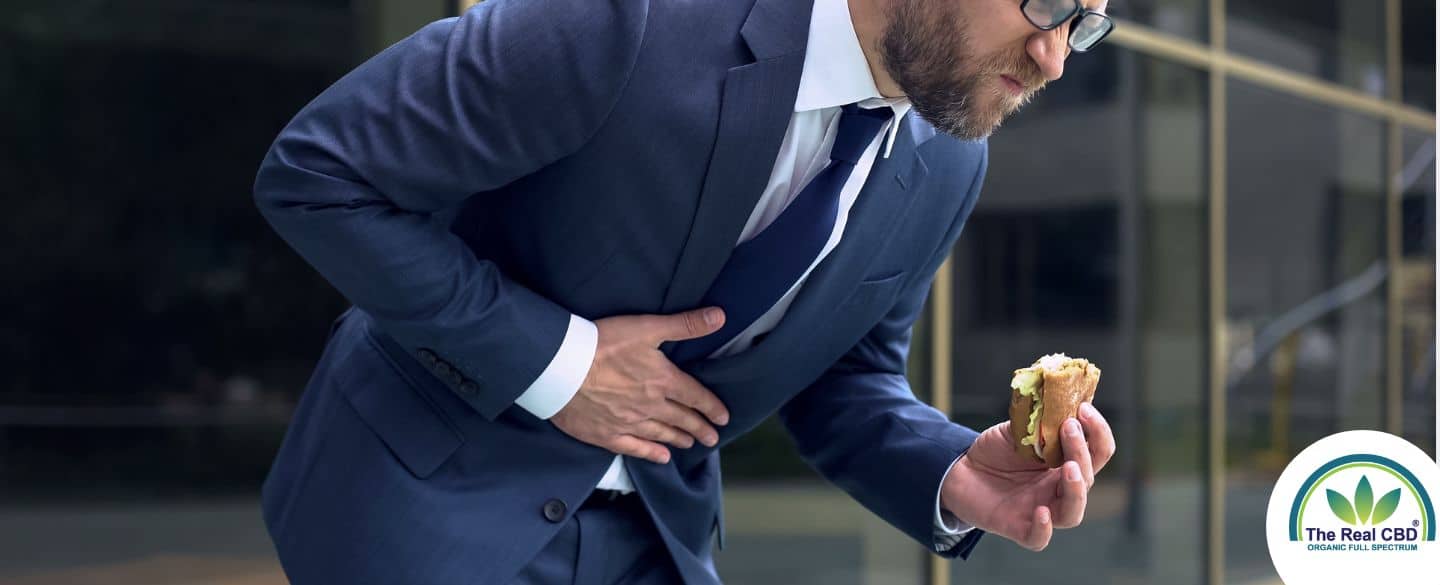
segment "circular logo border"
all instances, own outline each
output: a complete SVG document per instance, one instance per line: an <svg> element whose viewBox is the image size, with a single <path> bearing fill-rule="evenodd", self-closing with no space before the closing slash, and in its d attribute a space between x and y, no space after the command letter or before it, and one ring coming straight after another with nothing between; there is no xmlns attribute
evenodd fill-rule
<svg viewBox="0 0 1440 585"><path fill-rule="evenodd" d="M1352 430L1335 433L1314 442L1295 455L1273 482L1265 514L1265 544L1277 575L1288 585L1311 585L1322 583L1416 582L1416 576L1429 583L1440 563L1440 547L1434 497L1440 496L1440 463L1404 438L1375 430ZM1367 471L1373 480L1381 478L1399 491L1401 509L1410 511L1398 520L1414 531L1397 540L1375 531L1379 529L1398 528L1394 519L1367 527L1361 526L1347 530L1337 522L1352 523L1342 516L1330 517L1338 503L1330 489L1364 477ZM1339 501L1348 506L1342 494Z"/></svg>
<svg viewBox="0 0 1440 585"><path fill-rule="evenodd" d="M1337 458L1322 466L1309 476L1301 485L1292 504L1288 525L1289 541L1300 541L1301 523L1304 506L1314 489L1324 477L1341 468L1352 467L1351 463L1371 463L1392 474L1401 476L1409 488L1423 514L1424 530L1421 540L1434 541L1435 513L1432 500L1419 479L1403 465L1391 459L1382 456L1370 454L1354 454Z"/></svg>

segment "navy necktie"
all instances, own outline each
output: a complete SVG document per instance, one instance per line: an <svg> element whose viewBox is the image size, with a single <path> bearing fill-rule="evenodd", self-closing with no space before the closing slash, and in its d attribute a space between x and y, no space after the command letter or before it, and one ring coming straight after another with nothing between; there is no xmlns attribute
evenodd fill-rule
<svg viewBox="0 0 1440 585"><path fill-rule="evenodd" d="M677 343L671 357L673 363L682 364L707 357L748 327L780 300L815 260L832 234L839 210L839 195L864 151L893 113L889 107L865 110L851 104L843 108L836 137L830 152L831 161L795 198L772 223L750 240L737 245L704 297L700 306L719 306L725 310L726 320L722 329L705 337Z"/></svg>

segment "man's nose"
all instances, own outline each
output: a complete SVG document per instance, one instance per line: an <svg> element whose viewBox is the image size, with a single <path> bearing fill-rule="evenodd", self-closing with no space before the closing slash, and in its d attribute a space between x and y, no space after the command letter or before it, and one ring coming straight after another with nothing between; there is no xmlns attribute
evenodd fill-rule
<svg viewBox="0 0 1440 585"><path fill-rule="evenodd" d="M1030 57L1038 66L1047 83L1058 80L1063 75L1064 61L1069 53L1068 38L1068 26L1060 26L1053 30L1047 31L1038 31L1030 36L1026 43L1026 50Z"/></svg>

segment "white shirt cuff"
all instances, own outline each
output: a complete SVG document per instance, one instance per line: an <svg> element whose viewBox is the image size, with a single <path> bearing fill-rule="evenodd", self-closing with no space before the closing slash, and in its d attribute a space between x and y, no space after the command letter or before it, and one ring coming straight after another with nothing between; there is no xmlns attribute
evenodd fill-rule
<svg viewBox="0 0 1440 585"><path fill-rule="evenodd" d="M960 520L948 511L944 510L939 510L937 517L936 524L937 533L942 534L956 536L965 534L971 531L974 527L965 522Z"/></svg>
<svg viewBox="0 0 1440 585"><path fill-rule="evenodd" d="M941 488L937 488L934 522L936 535L956 536L964 534L975 528L956 517L947 510L941 510L941 493L943 486L943 479L942 477ZM959 460L958 456L949 468L952 469ZM949 469L946 475L948 477Z"/></svg>
<svg viewBox="0 0 1440 585"><path fill-rule="evenodd" d="M542 420L550 418L561 410L573 397L583 383L593 362L598 342L598 330L594 323L572 314L562 344L550 362L528 389L517 398L515 403Z"/></svg>

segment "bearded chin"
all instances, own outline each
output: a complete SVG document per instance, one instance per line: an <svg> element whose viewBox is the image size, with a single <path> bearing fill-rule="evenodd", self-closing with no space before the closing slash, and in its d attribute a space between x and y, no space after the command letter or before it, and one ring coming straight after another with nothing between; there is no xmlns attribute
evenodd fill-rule
<svg viewBox="0 0 1440 585"><path fill-rule="evenodd" d="M953 67L947 63L939 66L922 66L913 61L905 62L897 59L890 69L891 76L909 99L915 112L938 131L962 140L977 140L989 137L999 126L1005 116L1003 111L993 106L989 107L982 101L987 95L980 86L981 77L977 75L955 76Z"/></svg>
<svg viewBox="0 0 1440 585"><path fill-rule="evenodd" d="M956 22L953 18L927 18L926 9L916 2L899 2L892 13L892 17L880 41L880 52L888 73L909 99L915 112L939 131L962 140L976 140L988 137L1000 124L1004 117L1003 112L982 105L981 77L976 74L959 74L965 61L971 61L970 65L977 65L974 59L955 48L969 46L966 31L935 30L934 22Z"/></svg>
<svg viewBox="0 0 1440 585"><path fill-rule="evenodd" d="M897 79L897 84L905 91L918 115L941 132L962 140L976 140L987 138L1000 124L1002 116L986 111L978 102L979 93L974 78L944 84L934 83L934 87L925 87L929 84L909 85Z"/></svg>

